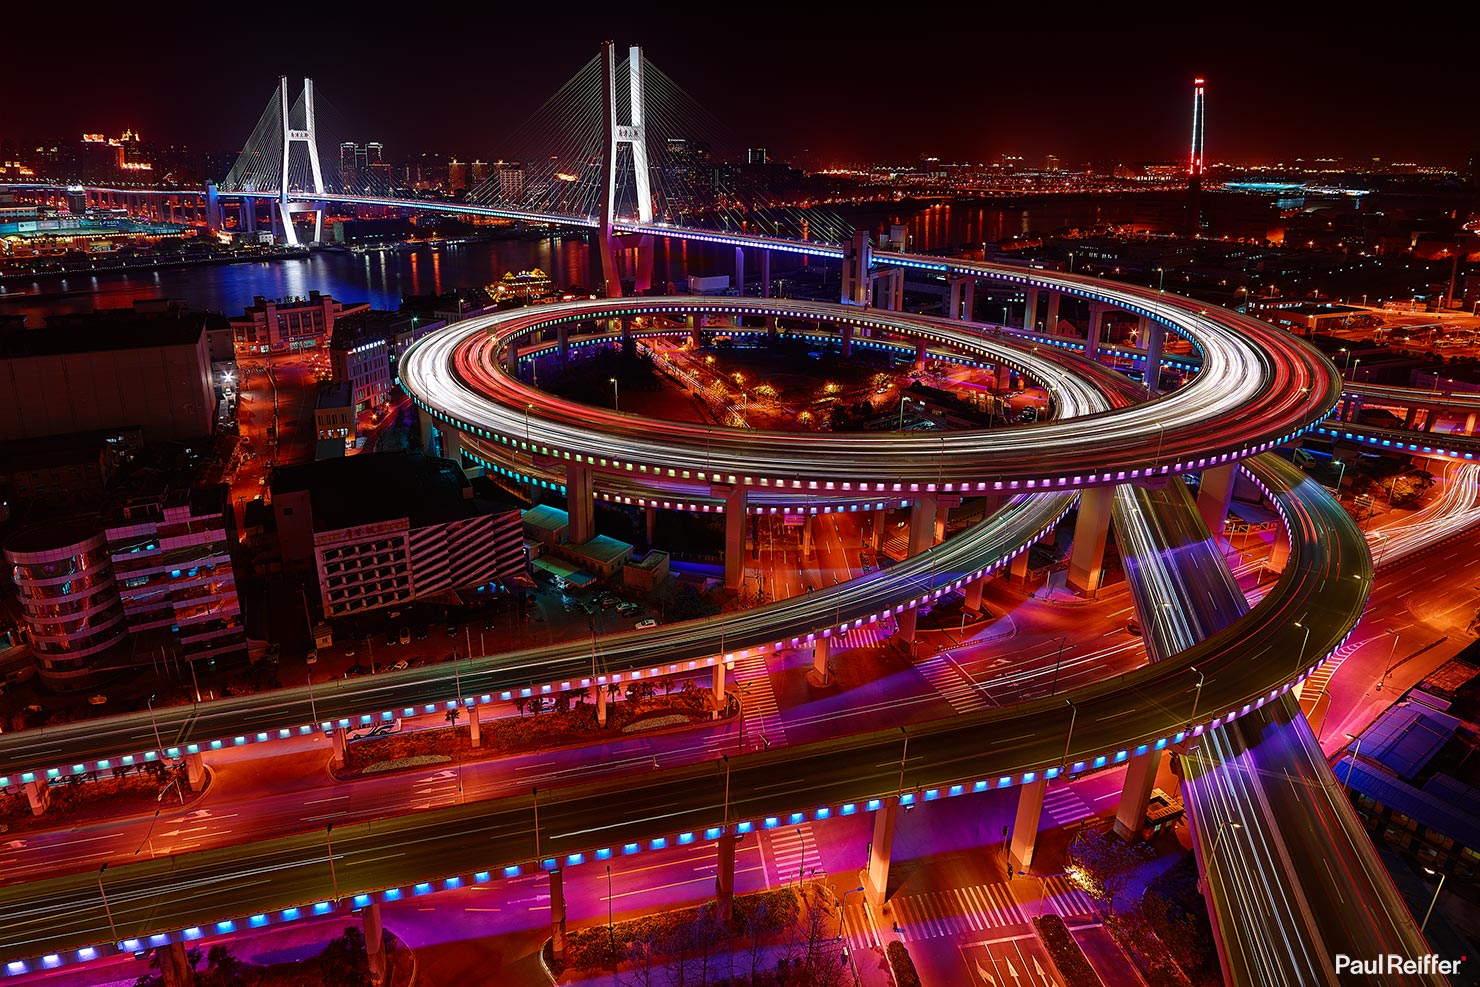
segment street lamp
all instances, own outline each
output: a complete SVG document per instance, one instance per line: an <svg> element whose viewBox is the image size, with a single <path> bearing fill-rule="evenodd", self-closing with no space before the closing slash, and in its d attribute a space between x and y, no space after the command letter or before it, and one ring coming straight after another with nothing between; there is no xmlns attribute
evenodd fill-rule
<svg viewBox="0 0 1480 987"><path fill-rule="evenodd" d="M1311 628L1297 621L1293 626L1304 628L1304 634L1296 665L1294 672L1294 677L1299 677L1304 663L1305 652L1309 637Z"/></svg>
<svg viewBox="0 0 1480 987"><path fill-rule="evenodd" d="M900 726L899 729L904 738L900 764L900 773L898 789L900 795L902 795L904 786L905 765L907 756L908 740L908 734L905 726Z"/></svg>
<svg viewBox="0 0 1480 987"><path fill-rule="evenodd" d="M114 944L118 942L118 935L111 909L103 884L103 876L109 865L105 861L100 868L97 881L98 887L109 925Z"/></svg>
<svg viewBox="0 0 1480 987"><path fill-rule="evenodd" d="M614 403L614 411L619 411L619 390L617 378L611 377L609 380L613 387Z"/></svg>
<svg viewBox="0 0 1480 987"><path fill-rule="evenodd" d="M151 694L147 704L152 726L156 741L156 748L163 756L163 747L154 712L152 708L152 704L157 695Z"/></svg>
<svg viewBox="0 0 1480 987"><path fill-rule="evenodd" d="M846 898L848 894L862 892L866 889L862 886L845 891L839 900L839 918L837 940L841 940L843 936L844 916L844 910L846 906Z"/></svg>
<svg viewBox="0 0 1480 987"><path fill-rule="evenodd" d="M1386 678L1390 675L1393 670L1396 648L1400 634L1391 628L1385 628L1386 632L1392 635L1392 643L1389 658L1385 670L1376 687L1377 691L1381 691L1385 683Z"/></svg>
<svg viewBox="0 0 1480 987"><path fill-rule="evenodd" d="M1159 276L1158 281L1158 291L1164 291L1164 278L1165 270L1162 266L1155 269Z"/></svg>
<svg viewBox="0 0 1480 987"><path fill-rule="evenodd" d="M1051 696L1055 694L1060 668L1063 651L1067 640L1067 634L1059 637L1060 642L1056 658L1055 665L1054 674L1051 685Z"/></svg>
<svg viewBox="0 0 1480 987"><path fill-rule="evenodd" d="M1352 770L1359 754L1361 738L1350 733L1344 733L1347 739L1355 741L1352 755L1348 763L1348 769L1344 781L1344 786L1350 791L1350 779Z"/></svg>
<svg viewBox="0 0 1480 987"><path fill-rule="evenodd" d="M1069 772L1069 759L1070 747L1072 740L1072 734L1077 716L1077 706L1072 700L1066 699L1065 702L1071 709L1071 718L1067 734L1063 758L1063 772L1067 776Z"/></svg>
<svg viewBox="0 0 1480 987"><path fill-rule="evenodd" d="M1192 712L1189 721L1189 732L1195 727L1196 723L1197 708L1200 698L1200 694L1204 684L1205 678L1204 674L1193 666L1189 666L1189 671L1198 676Z"/></svg>
<svg viewBox="0 0 1480 987"><path fill-rule="evenodd" d="M1440 893L1447 877L1447 873L1442 874L1438 874L1440 880L1420 927L1421 935L1425 930L1427 922L1431 916ZM1424 869L1426 873L1432 876L1438 873L1431 868L1425 867Z"/></svg>

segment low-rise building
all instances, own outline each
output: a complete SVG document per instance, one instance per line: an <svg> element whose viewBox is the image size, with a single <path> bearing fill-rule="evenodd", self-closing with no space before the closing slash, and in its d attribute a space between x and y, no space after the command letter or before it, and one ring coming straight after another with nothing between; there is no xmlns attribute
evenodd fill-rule
<svg viewBox="0 0 1480 987"><path fill-rule="evenodd" d="M321 443L338 440L340 445L339 454L343 454L345 448L353 445L357 435L357 418L352 398L353 388L348 382L337 381L320 386L316 400L315 413L316 440Z"/></svg>
<svg viewBox="0 0 1480 987"><path fill-rule="evenodd" d="M454 463L416 453L377 453L279 468L272 477L272 499L284 565L314 571L325 617L335 618L431 598L457 604L466 596L497 591L528 582L518 508L475 496L471 481Z"/></svg>
<svg viewBox="0 0 1480 987"><path fill-rule="evenodd" d="M312 290L307 298L296 297L272 300L257 296L243 314L230 320L236 352L240 355L293 353L326 346L333 335L335 324L339 318L369 309L369 303L338 303L330 296Z"/></svg>
<svg viewBox="0 0 1480 987"><path fill-rule="evenodd" d="M353 409L356 413L373 410L388 400L395 382L399 357L414 342L429 332L446 324L443 320L424 318L418 315L367 309L337 320L330 345L333 380L351 385Z"/></svg>

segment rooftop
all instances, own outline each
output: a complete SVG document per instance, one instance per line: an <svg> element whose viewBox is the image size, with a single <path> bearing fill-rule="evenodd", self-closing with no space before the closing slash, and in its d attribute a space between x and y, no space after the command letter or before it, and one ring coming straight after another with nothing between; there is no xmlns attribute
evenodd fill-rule
<svg viewBox="0 0 1480 987"><path fill-rule="evenodd" d="M51 318L46 329L0 330L0 359L11 359L175 346L194 346L202 340L209 322L220 317L203 314L140 315L130 310L118 310L116 314L109 312L90 313L87 319Z"/></svg>
<svg viewBox="0 0 1480 987"><path fill-rule="evenodd" d="M538 504L522 512L522 521L527 524L540 529L557 533L568 526L568 512L545 504Z"/></svg>
<svg viewBox="0 0 1480 987"><path fill-rule="evenodd" d="M1361 756L1377 762L1401 778L1411 779L1420 774L1454 734L1459 724L1457 718L1416 703L1388 708L1362 735Z"/></svg>
<svg viewBox="0 0 1480 987"><path fill-rule="evenodd" d="M315 531L334 530L408 517L411 529L480 516L509 508L505 505L471 496L471 482L452 461L425 456L419 452L387 452L334 458L315 462L278 467L273 476L270 489L274 498L303 490L310 494Z"/></svg>

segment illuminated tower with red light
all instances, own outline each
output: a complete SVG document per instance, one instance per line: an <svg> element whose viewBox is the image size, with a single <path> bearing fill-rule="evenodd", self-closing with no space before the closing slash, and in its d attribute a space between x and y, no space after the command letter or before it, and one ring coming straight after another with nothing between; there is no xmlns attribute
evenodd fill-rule
<svg viewBox="0 0 1480 987"><path fill-rule="evenodd" d="M1189 225L1193 233L1199 231L1205 227L1200 202L1201 183L1205 170L1204 147L1205 121L1205 80L1200 77L1194 79L1193 115L1189 167L1188 192L1189 196L1188 213Z"/></svg>

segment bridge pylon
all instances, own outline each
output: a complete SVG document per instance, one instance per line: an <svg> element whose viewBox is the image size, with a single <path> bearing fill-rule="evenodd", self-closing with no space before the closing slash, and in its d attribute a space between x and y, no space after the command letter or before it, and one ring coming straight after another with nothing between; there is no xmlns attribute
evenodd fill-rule
<svg viewBox="0 0 1480 987"><path fill-rule="evenodd" d="M306 144L313 188L306 190L323 196L325 189L318 150L315 117L313 80L305 77L303 92L304 113L303 128L292 127L287 76L279 78L279 93L281 128L281 180L277 200L277 206L284 242L291 247L301 244L292 220L293 213L314 212L314 226L313 243L321 243L325 208L325 201L296 201L290 198L289 180L291 151L294 143Z"/></svg>
<svg viewBox="0 0 1480 987"><path fill-rule="evenodd" d="M602 47L604 146L602 204L599 233L601 263L608 297L621 297L622 291L615 258L618 245L613 230L616 208L617 182L617 151L623 143L631 147L639 221L645 224L653 222L653 212L644 116L645 95L642 47L630 46L627 64L629 75L629 124L619 122L615 47L614 42L606 41ZM641 238L637 248L651 250L651 238Z"/></svg>

